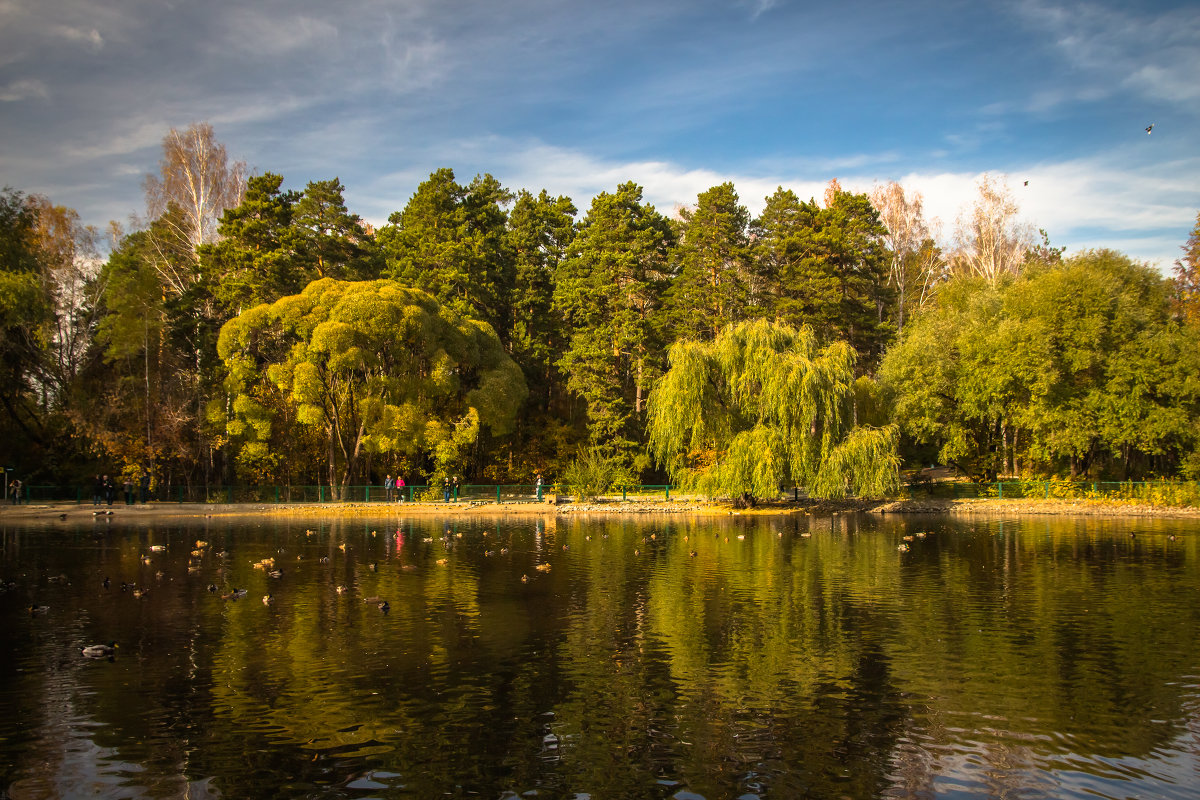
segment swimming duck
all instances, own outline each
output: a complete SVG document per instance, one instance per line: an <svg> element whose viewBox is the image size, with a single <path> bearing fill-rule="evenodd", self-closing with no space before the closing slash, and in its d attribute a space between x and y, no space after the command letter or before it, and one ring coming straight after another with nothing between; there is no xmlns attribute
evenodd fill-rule
<svg viewBox="0 0 1200 800"><path fill-rule="evenodd" d="M377 604L380 611L386 614L390 609L390 604L385 600Z"/></svg>
<svg viewBox="0 0 1200 800"><path fill-rule="evenodd" d="M246 596L249 590L243 589L239 589L235 587L230 593L224 594L222 595L222 599L227 600L236 600Z"/></svg>
<svg viewBox="0 0 1200 800"><path fill-rule="evenodd" d="M273 603L273 597L270 593L262 597L262 603L265 605L269 605Z"/></svg>
<svg viewBox="0 0 1200 800"><path fill-rule="evenodd" d="M113 655L117 646L116 641L111 641L107 644L94 644L81 648L81 654L86 657L91 658L105 658Z"/></svg>

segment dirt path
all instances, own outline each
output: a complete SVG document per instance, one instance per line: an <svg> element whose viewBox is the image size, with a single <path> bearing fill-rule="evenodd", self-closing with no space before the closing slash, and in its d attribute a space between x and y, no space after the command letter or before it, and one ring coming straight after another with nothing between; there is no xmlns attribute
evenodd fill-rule
<svg viewBox="0 0 1200 800"><path fill-rule="evenodd" d="M991 499L872 501L853 500L764 503L752 509L734 510L730 504L684 498L670 501L640 501L577 503L498 503L493 502L425 503L350 503L232 504L163 503L127 506L121 503L99 507L70 503L47 503L0 507L0 523L39 521L80 522L102 517L125 522L179 519L281 516L304 518L353 517L471 516L490 517L565 515L575 516L622 515L768 516L798 514L825 516L840 513L867 512L883 514L1027 515L1200 517L1200 509L1141 505L1101 501L1081 500Z"/></svg>

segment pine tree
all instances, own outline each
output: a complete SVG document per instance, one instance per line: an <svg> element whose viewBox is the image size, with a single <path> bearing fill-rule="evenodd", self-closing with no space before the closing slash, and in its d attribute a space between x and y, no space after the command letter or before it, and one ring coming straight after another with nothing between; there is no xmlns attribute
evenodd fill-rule
<svg viewBox="0 0 1200 800"><path fill-rule="evenodd" d="M659 368L661 349L656 330L674 237L669 221L648 204L642 204L642 187L626 182L613 193L597 194L556 277L555 304L572 335L558 365L568 377L568 388L586 401L592 442L614 455L632 456L641 441L647 392Z"/></svg>

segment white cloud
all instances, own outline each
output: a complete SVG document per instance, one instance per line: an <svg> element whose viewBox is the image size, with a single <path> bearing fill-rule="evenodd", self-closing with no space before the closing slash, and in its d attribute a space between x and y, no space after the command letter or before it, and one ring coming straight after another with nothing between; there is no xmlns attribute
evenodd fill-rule
<svg viewBox="0 0 1200 800"><path fill-rule="evenodd" d="M13 81L6 86L0 88L0 102L12 102L34 98L46 98L50 95L47 87L41 81L30 79Z"/></svg>
<svg viewBox="0 0 1200 800"><path fill-rule="evenodd" d="M1028 0L1016 6L1036 31L1049 33L1057 49L1078 74L1068 85L1035 97L1029 110L1040 111L1070 99L1091 100L1112 94L1117 87L1123 87L1150 98L1180 104L1194 103L1200 96L1200 52L1195 43L1200 37L1200 14L1193 6L1160 13L1144 12L1136 14L1110 9L1091 2L1073 3L1069 6L1040 0Z"/></svg>
<svg viewBox="0 0 1200 800"><path fill-rule="evenodd" d="M104 40L99 31L94 27L88 29L66 25L55 25L50 30L51 34L69 41L83 44L93 51L99 51L104 45Z"/></svg>
<svg viewBox="0 0 1200 800"><path fill-rule="evenodd" d="M491 137L453 142L421 154L418 160L432 164L480 164L511 188L543 189L571 197L583 215L597 193L614 190L621 182L634 181L643 187L645 200L669 216L677 206L694 203L699 192L731 180L752 215L761 212L765 199L780 185L795 192L802 200L822 198L827 181L836 176L846 190L868 192L874 186L894 179L910 191L922 192L927 220L937 221L944 239L952 233L955 219L975 201L981 172L910 172L900 177L888 173L880 159L868 156L841 160L866 166L852 173L810 165L801 170L728 171L690 168L667 161L618 161L535 141L520 142ZM1006 172L994 171L993 176L1004 178L1021 209L1021 217L1035 228L1045 228L1054 244L1072 249L1111 247L1164 268L1173 262L1196 216L1196 186L1200 184L1200 157L1149 166L1134 163L1130 152L1118 151L1083 159L1010 167ZM369 206L359 211L374 223L382 223L390 212L400 209L429 170L409 169L380 177L361 193L348 192ZM469 180L470 174L458 174L459 180Z"/></svg>
<svg viewBox="0 0 1200 800"><path fill-rule="evenodd" d="M263 11L247 6L230 11L224 19L225 37L215 45L215 49L228 49L238 53L251 53L257 56L275 58L311 47L317 52L329 52L338 38L338 29L333 23L304 14L282 14L275 11Z"/></svg>

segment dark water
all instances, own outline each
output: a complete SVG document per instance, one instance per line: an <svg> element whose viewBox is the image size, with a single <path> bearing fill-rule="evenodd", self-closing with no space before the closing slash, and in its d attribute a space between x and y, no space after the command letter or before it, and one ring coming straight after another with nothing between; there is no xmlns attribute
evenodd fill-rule
<svg viewBox="0 0 1200 800"><path fill-rule="evenodd" d="M125 526L119 516L91 527L6 527L2 531L0 626L0 798L445 798L1194 798L1200 789L1200 524L1049 519L993 520L729 517L717 521L562 519L511 521L291 521ZM113 639L119 644L114 659L87 660L79 648ZM277 579L251 564L270 556L285 573ZM221 599L236 586L249 590L241 600Z"/></svg>

